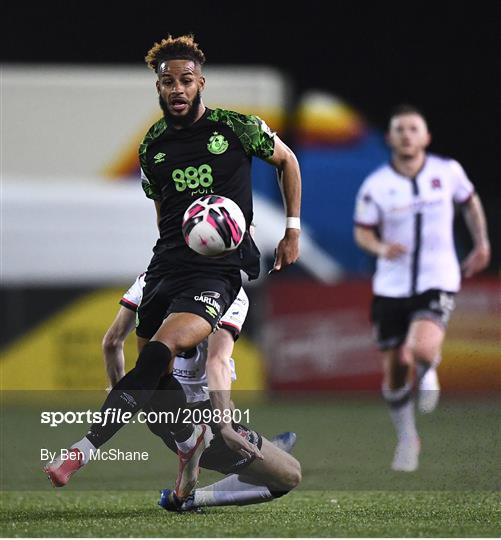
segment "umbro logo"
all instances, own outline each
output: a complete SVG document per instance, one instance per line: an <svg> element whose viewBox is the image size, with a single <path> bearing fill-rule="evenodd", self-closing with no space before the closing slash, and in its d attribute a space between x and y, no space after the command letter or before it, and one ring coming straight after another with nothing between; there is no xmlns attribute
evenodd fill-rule
<svg viewBox="0 0 501 540"><path fill-rule="evenodd" d="M154 163L157 164L164 162L166 155L165 153L159 152L154 157Z"/></svg>
<svg viewBox="0 0 501 540"><path fill-rule="evenodd" d="M218 311L212 306L207 306L206 304L206 311L212 318L216 318L218 314Z"/></svg>
<svg viewBox="0 0 501 540"><path fill-rule="evenodd" d="M125 392L122 392L120 396L120 398L124 400L129 406L133 407L137 406L137 403L133 396Z"/></svg>

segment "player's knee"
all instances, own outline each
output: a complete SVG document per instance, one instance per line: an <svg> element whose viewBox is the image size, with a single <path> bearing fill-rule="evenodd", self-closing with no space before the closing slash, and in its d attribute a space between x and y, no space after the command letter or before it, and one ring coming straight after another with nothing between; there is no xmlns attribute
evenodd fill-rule
<svg viewBox="0 0 501 540"><path fill-rule="evenodd" d="M154 339L149 343L154 342L164 345L170 352L173 359L180 354L184 352L188 351L194 348L192 340L188 340L180 338L177 336L170 336L168 337L163 337L157 340Z"/></svg>
<svg viewBox="0 0 501 540"><path fill-rule="evenodd" d="M136 369L141 372L144 371L153 371L157 372L159 376L167 370L172 357L172 353L168 347L159 341L149 341L143 348L136 363Z"/></svg>
<svg viewBox="0 0 501 540"><path fill-rule="evenodd" d="M441 339L435 339L433 334L424 332L418 335L411 335L405 344L403 348L410 357L413 363L418 361L421 362L432 363L440 352L440 345Z"/></svg>
<svg viewBox="0 0 501 540"><path fill-rule="evenodd" d="M415 360L432 364L437 356L438 354L436 347L433 345L428 344L424 342L416 343L412 348L412 353Z"/></svg>
<svg viewBox="0 0 501 540"><path fill-rule="evenodd" d="M286 470L282 475L280 479L280 489L286 491L290 491L298 486L302 479L301 464L293 457L289 462Z"/></svg>
<svg viewBox="0 0 501 540"><path fill-rule="evenodd" d="M301 467L300 463L296 460L293 468L290 473L289 477L290 489L294 489L295 488L299 485L302 480L302 474Z"/></svg>

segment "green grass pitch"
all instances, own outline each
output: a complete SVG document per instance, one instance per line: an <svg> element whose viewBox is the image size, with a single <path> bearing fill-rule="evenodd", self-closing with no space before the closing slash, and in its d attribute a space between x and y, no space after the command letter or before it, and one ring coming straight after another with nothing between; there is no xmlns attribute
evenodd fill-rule
<svg viewBox="0 0 501 540"><path fill-rule="evenodd" d="M414 473L393 473L389 467L395 440L384 406L377 398L339 398L335 399L274 401L249 405L252 425L268 436L283 430L295 430L299 437L294 453L302 463L303 483L294 492L269 504L208 509L202 514L169 514L157 506L158 490L173 485L177 469L175 456L167 453L160 440L149 434L143 425L131 425L122 430L107 446L127 450L149 450L150 456L146 463L97 462L77 473L66 488L53 490L41 471L40 448L58 449L80 438L86 426L69 425L55 428L40 425L40 410L59 410L46 404L17 406L3 402L2 413L1 464L2 468L1 529L3 537L371 537L497 537L501 534L500 455L499 403L493 400L443 400L435 414L418 417L418 423L423 443L420 470ZM217 474L203 471L199 482L206 484L220 478Z"/></svg>
<svg viewBox="0 0 501 540"><path fill-rule="evenodd" d="M451 537L498 536L500 531L500 498L491 493L477 492L468 493L454 492L414 492L402 494L391 492L369 492L299 491L269 504L234 508L210 508L203 514L170 514L155 506L156 494L152 492L83 491L77 492L44 494L38 493L14 492L4 496L2 507L2 532L4 536L39 537L86 537L262 537Z"/></svg>

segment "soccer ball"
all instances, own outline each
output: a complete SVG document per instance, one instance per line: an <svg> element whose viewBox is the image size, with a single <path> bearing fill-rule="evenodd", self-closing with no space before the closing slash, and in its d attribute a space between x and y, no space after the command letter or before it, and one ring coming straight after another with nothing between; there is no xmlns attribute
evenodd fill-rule
<svg viewBox="0 0 501 540"><path fill-rule="evenodd" d="M188 246L199 254L211 257L224 255L235 250L242 242L246 226L245 218L239 206L229 198L217 195L205 195L192 203L185 212L182 223L182 230L183 236Z"/></svg>

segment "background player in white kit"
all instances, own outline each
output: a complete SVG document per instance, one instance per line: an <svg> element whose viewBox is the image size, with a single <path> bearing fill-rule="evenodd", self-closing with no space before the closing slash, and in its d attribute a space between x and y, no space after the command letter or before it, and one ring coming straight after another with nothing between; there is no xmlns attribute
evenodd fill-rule
<svg viewBox="0 0 501 540"><path fill-rule="evenodd" d="M466 223L473 240L473 249L460 266L466 278L486 268L490 259L490 249L485 218L480 200L459 162L425 153L431 139L424 116L413 106L403 105L395 109L390 118L387 141L391 151L391 162L380 167L366 178L359 190L355 211L355 240L360 247L378 257L373 283L372 318L375 326L379 348L383 351L383 396L389 405L398 440L392 468L399 471L415 471L418 467L420 443L415 423L413 391L419 389L419 407L422 412L431 412L437 404L439 388L435 369L441 357L441 349L449 316L454 307L454 294L460 289L460 269L455 251L453 233L454 203L461 205Z"/></svg>

